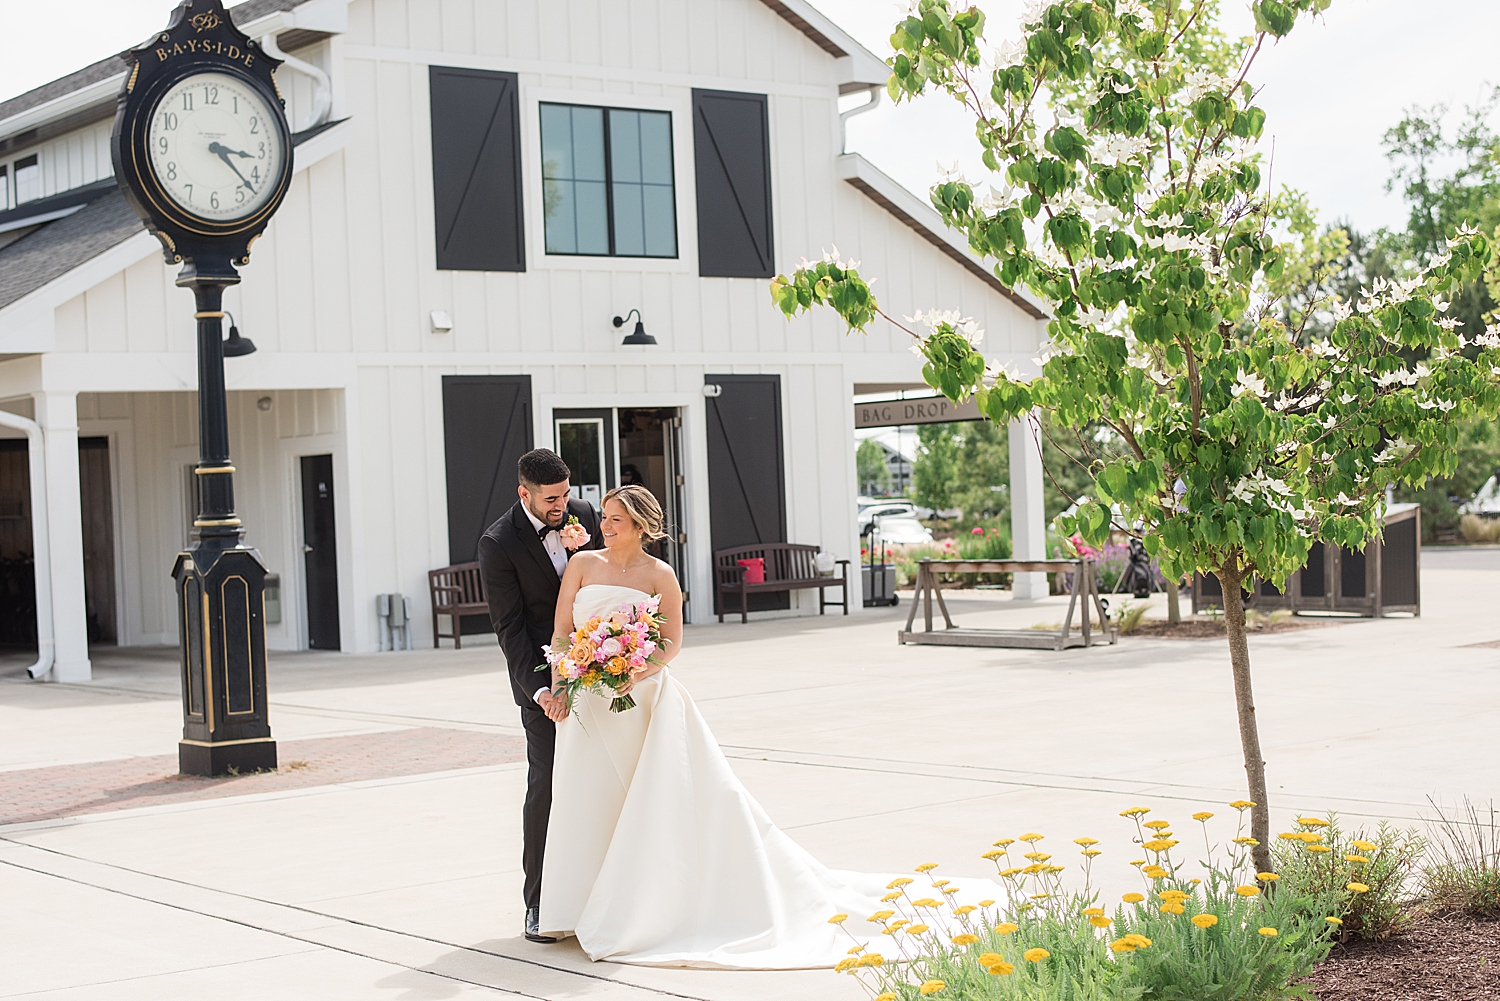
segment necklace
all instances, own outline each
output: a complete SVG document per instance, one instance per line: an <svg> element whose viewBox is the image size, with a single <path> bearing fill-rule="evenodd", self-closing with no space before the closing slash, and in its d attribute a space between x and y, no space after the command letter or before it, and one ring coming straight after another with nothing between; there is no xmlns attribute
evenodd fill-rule
<svg viewBox="0 0 1500 1001"><path fill-rule="evenodd" d="M619 568L622 574L627 573L635 566L645 562L645 558L649 558L649 554L645 554L643 550L640 555L643 558L638 558L633 560L628 564Z"/></svg>

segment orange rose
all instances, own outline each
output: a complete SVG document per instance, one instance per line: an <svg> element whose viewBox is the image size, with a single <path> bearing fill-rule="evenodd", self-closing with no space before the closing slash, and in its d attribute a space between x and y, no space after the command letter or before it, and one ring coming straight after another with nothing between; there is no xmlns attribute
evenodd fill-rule
<svg viewBox="0 0 1500 1001"><path fill-rule="evenodd" d="M587 666L594 662L596 650L593 643L587 639L579 639L574 643L569 652L569 659L581 666Z"/></svg>
<svg viewBox="0 0 1500 1001"><path fill-rule="evenodd" d="M606 666L610 673L618 676L627 674L629 671L629 663L624 657L616 656L608 661Z"/></svg>

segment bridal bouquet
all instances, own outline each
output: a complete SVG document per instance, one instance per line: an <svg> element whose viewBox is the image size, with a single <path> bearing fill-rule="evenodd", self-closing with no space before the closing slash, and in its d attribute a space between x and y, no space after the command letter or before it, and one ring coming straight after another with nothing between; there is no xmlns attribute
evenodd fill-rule
<svg viewBox="0 0 1500 1001"><path fill-rule="evenodd" d="M652 661L652 654L663 646L660 630L664 620L659 611L660 595L654 595L640 602L622 604L614 612L591 618L569 636L559 637L543 649L548 663L537 670L556 667L561 679L558 692L567 698L570 712L578 691L590 691L602 696L614 695L610 708L615 713L635 707L636 703L629 694L616 694L632 682L632 672L641 670Z"/></svg>

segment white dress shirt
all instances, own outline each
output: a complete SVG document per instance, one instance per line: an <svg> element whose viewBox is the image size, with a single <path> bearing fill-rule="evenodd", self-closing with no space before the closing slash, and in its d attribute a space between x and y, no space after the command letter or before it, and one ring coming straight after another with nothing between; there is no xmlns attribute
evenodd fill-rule
<svg viewBox="0 0 1500 1001"><path fill-rule="evenodd" d="M557 531L549 531L542 541L543 545L560 579L563 575L568 561L568 553ZM539 533L546 524L536 517L523 502L522 508L533 529ZM540 695L550 692L550 685L539 687L532 697L539 703Z"/></svg>

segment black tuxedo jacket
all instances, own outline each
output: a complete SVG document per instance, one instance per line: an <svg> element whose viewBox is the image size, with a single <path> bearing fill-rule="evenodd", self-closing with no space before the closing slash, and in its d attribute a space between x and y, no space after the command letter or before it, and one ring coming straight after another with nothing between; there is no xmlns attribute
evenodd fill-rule
<svg viewBox="0 0 1500 1001"><path fill-rule="evenodd" d="M485 531L478 544L478 559L491 621L508 664L515 701L521 707L536 706L532 696L538 688L550 685L550 674L534 669L546 662L541 646L551 643L560 579L520 500ZM579 500L568 500L568 515L576 516L591 538L582 549L602 549L598 518L590 504Z"/></svg>

